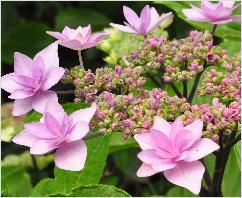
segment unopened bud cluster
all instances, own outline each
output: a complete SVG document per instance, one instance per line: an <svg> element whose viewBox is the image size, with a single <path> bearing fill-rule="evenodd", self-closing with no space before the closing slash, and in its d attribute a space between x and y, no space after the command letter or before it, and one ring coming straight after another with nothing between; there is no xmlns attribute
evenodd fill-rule
<svg viewBox="0 0 242 198"><path fill-rule="evenodd" d="M209 70L211 71L206 72L204 76L202 85L199 90L199 94L201 95L205 95L207 94L212 95L215 97L220 97L223 101L227 102L236 101L240 99L241 91L241 85L240 87L241 81L240 77L241 75L240 58L240 54L236 54L232 57L230 57L226 55L223 57L221 64L220 70L214 69ZM222 71L221 69L222 67L223 69Z"/></svg>
<svg viewBox="0 0 242 198"><path fill-rule="evenodd" d="M63 81L67 83L71 83L75 86L75 90L76 102L84 101L89 102L94 101L95 97L104 91L109 91L118 94L125 94L136 89L137 88L143 86L145 83L145 78L141 76L141 67L131 68L123 68L120 66L115 66L115 68L97 68L94 74L90 70L86 70L78 66L71 69L65 77Z"/></svg>
<svg viewBox="0 0 242 198"><path fill-rule="evenodd" d="M137 96L131 93L127 95L116 95L110 92L105 91L97 97L96 102L98 105L98 110L95 115L95 118L92 123L94 127L99 128L101 133L124 132L124 137L126 138L133 134L147 132L153 124L153 120L155 115L161 116L166 119L172 121L178 116L189 109L190 105L187 103L185 98L179 98L176 96L172 97L168 96L166 92L159 89L153 89L152 91L142 90L141 89Z"/></svg>
<svg viewBox="0 0 242 198"><path fill-rule="evenodd" d="M183 39L170 41L163 37L159 37L155 35L150 38L146 39L142 45L138 49L134 51L129 55L127 59L129 66L133 67L140 66L147 70L154 69L160 69L164 74L164 82L191 80L199 73L204 69L209 66L218 64L223 56L226 52L225 50L221 50L220 47L213 46L213 41L212 36L207 30L204 33L196 31L191 31L189 37Z"/></svg>

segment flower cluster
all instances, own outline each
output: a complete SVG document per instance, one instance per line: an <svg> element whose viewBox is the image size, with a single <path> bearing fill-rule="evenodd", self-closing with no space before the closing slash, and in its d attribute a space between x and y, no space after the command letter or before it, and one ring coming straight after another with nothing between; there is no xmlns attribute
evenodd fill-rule
<svg viewBox="0 0 242 198"><path fill-rule="evenodd" d="M143 86L145 83L145 78L141 76L141 67L131 68L123 68L117 65L114 69L105 67L106 68L100 68L96 69L95 73L93 73L89 70L87 71L77 66L73 68L68 72L63 81L71 83L76 87L75 92L75 96L77 97L76 101L78 102L82 100L89 102L94 100L96 95L97 95L104 91L109 91L118 94L124 94L128 92L133 91L137 88Z"/></svg>
<svg viewBox="0 0 242 198"><path fill-rule="evenodd" d="M241 81L240 77L241 73L240 62L240 54L236 54L232 57L226 56L222 59L221 66L224 70L220 70L212 69L210 71L206 72L204 76L202 85L199 89L199 93L200 95L211 94L215 97L221 97L222 100L226 102L235 101L239 100L240 99L241 91L241 86L240 88Z"/></svg>
<svg viewBox="0 0 242 198"><path fill-rule="evenodd" d="M119 131L124 133L124 137L126 138L131 135L139 133L145 133L149 130L153 123L154 116L158 115L163 117L168 120L173 121L176 117L180 115L184 112L189 109L190 105L187 103L185 98L181 98L181 99L176 96L172 97L168 96L166 92L159 89L153 89L152 91L142 90L136 95L130 93L127 95L116 95L112 93L106 91L102 93L97 97L96 102L98 106L98 110L95 115L95 118L92 123L94 127L99 128L101 133L106 133L115 132Z"/></svg>
<svg viewBox="0 0 242 198"><path fill-rule="evenodd" d="M199 73L204 69L209 66L218 64L223 56L226 52L225 50L221 50L218 46L213 46L213 41L212 36L207 30L204 33L196 31L191 31L189 37L183 39L177 40L169 41L164 37L158 37L157 35L153 35L152 37L145 40L143 44L136 50L132 52L127 58L128 63L130 67L142 66L147 70L156 69L160 69L164 74L164 81L167 82L180 80L179 81L191 80Z"/></svg>
<svg viewBox="0 0 242 198"><path fill-rule="evenodd" d="M229 134L234 131L238 130L239 125L241 117L241 110L240 101L235 101L231 103L227 106L222 103L219 103L218 99L214 97L212 104L212 105L207 104L197 105L192 105L189 111L185 111L183 116L182 114L185 125L189 124L196 120L196 119L200 119L204 121L205 129L204 127L203 135L204 137L208 137L214 140L218 140L218 133L222 131L225 134Z"/></svg>

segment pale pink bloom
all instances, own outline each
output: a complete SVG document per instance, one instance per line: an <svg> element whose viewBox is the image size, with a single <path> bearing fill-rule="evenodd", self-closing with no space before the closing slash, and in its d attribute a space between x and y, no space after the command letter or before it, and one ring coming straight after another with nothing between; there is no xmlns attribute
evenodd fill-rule
<svg viewBox="0 0 242 198"><path fill-rule="evenodd" d="M87 152L87 148L82 138L88 133L89 129L89 123L91 119L95 113L96 109L96 105L94 102L90 108L77 110L68 116L63 109L59 103L53 102L48 102L45 109L42 119L38 122L34 122L29 124L25 124L24 130L14 137L12 141L17 144L23 145L29 147L30 147L30 153L36 155L40 155L45 154L57 149L54 159L56 166L62 169L76 171L82 170L84 166L86 160Z"/></svg>
<svg viewBox="0 0 242 198"><path fill-rule="evenodd" d="M134 137L139 144L142 150L138 155L138 157L143 163L137 172L137 177L147 177L164 171L164 175L168 181L179 186L186 188L195 194L200 193L201 182L205 169L202 163L198 160L218 149L219 149L219 146L211 140L207 138L201 138L202 134L203 124L202 120L197 120L184 127L180 116L171 124L162 118L157 116L154 119L154 124L149 133L137 134Z"/></svg>
<svg viewBox="0 0 242 198"><path fill-rule="evenodd" d="M111 26L115 28L124 32L136 34L140 34L145 36L151 31L155 28L159 26L163 21L172 17L172 13L162 14L160 17L159 15L154 7L149 8L149 5L146 5L142 10L139 18L136 13L133 10L126 6L123 6L123 12L126 19L128 23L124 22L125 26L123 25L116 24L110 23Z"/></svg>
<svg viewBox="0 0 242 198"><path fill-rule="evenodd" d="M92 34L91 26L89 25L85 27L82 27L80 26L76 29L72 29L66 26L65 27L61 33L59 32L46 31L48 32L46 33L57 39L58 44L59 44L65 47L75 50L81 50L94 47L95 46L101 43L102 39L108 36L108 34L103 32L104 33L96 33Z"/></svg>
<svg viewBox="0 0 242 198"><path fill-rule="evenodd" d="M59 67L58 48L57 43L53 43L46 48L40 52L32 59L23 54L19 53L18 52L14 53L14 72L1 77L1 85L2 89L12 94L8 98L15 99L14 104L13 115L18 116L27 113L33 109L41 113L44 111L45 106L48 101L52 100L57 102L58 100L57 96L55 92L48 89L57 84L62 77L65 71L63 68Z"/></svg>
<svg viewBox="0 0 242 198"><path fill-rule="evenodd" d="M221 1L217 3L213 3L203 0L201 3L201 8L196 7L192 5L191 4L192 9L184 9L182 10L184 14L189 20L205 22L209 22L213 24L223 24L228 23L234 21L240 21L241 16L237 15L231 16L232 12L241 4L234 5L235 1L229 0L221 0Z"/></svg>

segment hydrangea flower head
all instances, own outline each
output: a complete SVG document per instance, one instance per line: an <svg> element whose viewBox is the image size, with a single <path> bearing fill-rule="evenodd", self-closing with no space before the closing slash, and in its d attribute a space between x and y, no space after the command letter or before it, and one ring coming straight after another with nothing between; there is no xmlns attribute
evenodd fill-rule
<svg viewBox="0 0 242 198"><path fill-rule="evenodd" d="M85 144L82 138L88 133L89 129L89 123L96 111L96 105L94 102L91 107L86 109L82 109L75 112L68 116L63 109L59 103L53 102L49 102L46 106L44 114L42 119L38 122L34 122L29 124L25 124L25 129L12 139L14 143L30 147L30 153L36 155L40 155L45 154L57 149L54 159L56 166L62 169L76 171L82 170L84 166L87 154L87 149Z"/></svg>
<svg viewBox="0 0 242 198"><path fill-rule="evenodd" d="M192 5L191 4L192 9L184 9L182 10L185 16L189 19L194 21L209 22L213 24L223 24L228 23L234 21L239 21L241 17L242 16L238 15L231 16L232 12L241 4L234 5L235 1L229 0L221 0L221 1L217 3L213 3L203 0L201 3L201 8L196 7Z"/></svg>
<svg viewBox="0 0 242 198"><path fill-rule="evenodd" d="M106 33L96 33L92 34L91 25L87 25L89 26L83 27L79 26L77 29L73 29L66 26L65 27L61 33L59 32L46 31L48 32L46 33L57 39L58 44L59 44L65 47L75 50L83 50L89 48L91 48L99 44L100 44L102 39L108 36L108 34Z"/></svg>
<svg viewBox="0 0 242 198"><path fill-rule="evenodd" d="M195 194L200 193L201 182L205 169L202 163L198 160L219 148L218 144L207 138L201 138L202 134L203 124L202 120L197 120L190 124L184 127L180 116L171 124L162 118L157 116L154 118L154 124L149 133L137 134L134 137L139 144L142 150L138 155L138 157L143 163L139 170L137 172L137 177L147 177L164 171L164 175L168 181L179 186L186 188Z"/></svg>
<svg viewBox="0 0 242 198"><path fill-rule="evenodd" d="M57 102L58 100L57 96L55 92L49 90L53 85L57 84L64 74L65 70L59 66L58 47L57 43L54 43L49 46L40 52L32 59L23 54L16 52L14 55L14 72L1 77L1 85L2 89L12 94L8 98L15 99L13 113L14 116L18 116L28 112L33 109L41 113L43 112L46 105L48 101L52 100Z"/></svg>
<svg viewBox="0 0 242 198"><path fill-rule="evenodd" d="M155 28L159 26L163 21L171 17L172 17L172 13L162 14L160 17L159 15L154 7L149 8L149 5L146 5L142 10L139 18L137 14L133 11L133 10L126 6L123 6L123 12L126 19L128 23L124 22L126 26L122 25L116 24L111 23L110 25L115 28L124 32L136 34L140 34L145 36L151 31Z"/></svg>

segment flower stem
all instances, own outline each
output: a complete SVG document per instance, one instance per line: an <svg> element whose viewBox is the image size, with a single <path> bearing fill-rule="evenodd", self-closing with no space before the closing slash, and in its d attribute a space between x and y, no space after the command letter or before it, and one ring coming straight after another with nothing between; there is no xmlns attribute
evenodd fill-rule
<svg viewBox="0 0 242 198"><path fill-rule="evenodd" d="M179 90L178 89L172 81L170 84L172 88L178 97L181 98L183 97Z"/></svg>
<svg viewBox="0 0 242 198"><path fill-rule="evenodd" d="M217 26L217 24L214 24L211 32L212 36L214 36Z"/></svg>
<svg viewBox="0 0 242 198"><path fill-rule="evenodd" d="M186 99L187 97L187 81L183 81L183 95Z"/></svg>
<svg viewBox="0 0 242 198"><path fill-rule="evenodd" d="M56 91L55 90L56 94L61 95L73 94L74 92L74 90L69 90L65 91Z"/></svg>
<svg viewBox="0 0 242 198"><path fill-rule="evenodd" d="M83 62L81 52L81 50L78 50L79 62L81 68L85 68L83 66Z"/></svg>

